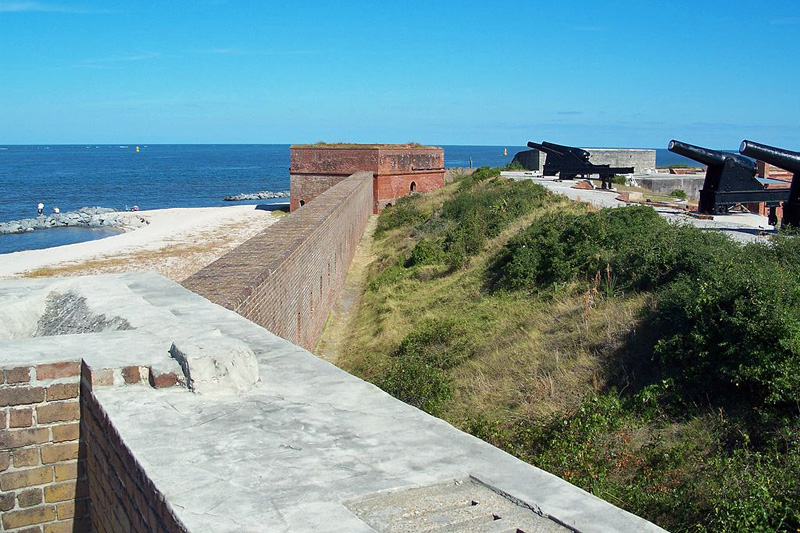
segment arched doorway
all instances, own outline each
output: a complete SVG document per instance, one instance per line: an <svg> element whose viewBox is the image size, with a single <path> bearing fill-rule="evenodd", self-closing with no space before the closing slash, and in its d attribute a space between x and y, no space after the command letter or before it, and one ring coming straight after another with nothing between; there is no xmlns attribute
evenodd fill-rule
<svg viewBox="0 0 800 533"><path fill-rule="evenodd" d="M299 201L300 206L304 206L305 205L305 201L304 200L300 200L300 203Z"/></svg>
<svg viewBox="0 0 800 533"><path fill-rule="evenodd" d="M416 190L416 184L413 180L410 185L410 192L415 192Z"/></svg>

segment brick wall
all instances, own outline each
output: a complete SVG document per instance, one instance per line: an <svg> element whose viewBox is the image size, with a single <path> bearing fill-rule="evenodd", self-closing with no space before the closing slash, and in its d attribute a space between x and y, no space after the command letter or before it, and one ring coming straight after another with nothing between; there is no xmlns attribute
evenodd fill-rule
<svg viewBox="0 0 800 533"><path fill-rule="evenodd" d="M82 431L87 444L86 470L90 502L90 515L93 531L101 533L135 532L183 533L187 531L174 515L164 498L129 451L92 392L92 383L98 383L98 372L92 372L84 365L84 378L81 389L82 399Z"/></svg>
<svg viewBox="0 0 800 533"><path fill-rule="evenodd" d="M80 413L79 395L80 361L69 361L52 364L3 368L0 383L0 519L4 531L58 533L91 531L88 519L88 491L84 465L85 446L81 434L79 421Z"/></svg>
<svg viewBox="0 0 800 533"><path fill-rule="evenodd" d="M774 179L789 182L791 182L793 177L793 173L770 164L763 161L758 160L756 161L757 167L757 174L762 177Z"/></svg>
<svg viewBox="0 0 800 533"><path fill-rule="evenodd" d="M393 204L396 200L413 192L429 192L442 187L445 181L444 154L442 148L411 145L346 145L336 146L301 145L290 148L290 208L292 212L312 200L323 191L355 172L360 171L372 172L374 176L373 193L373 212L378 213L388 204Z"/></svg>
<svg viewBox="0 0 800 533"><path fill-rule="evenodd" d="M311 202L281 220L184 281L184 286L216 303L234 311L281 337L310 350L314 348L332 306L343 284L358 241L372 212L373 180L370 172L359 172L343 180L320 195Z"/></svg>
<svg viewBox="0 0 800 533"><path fill-rule="evenodd" d="M308 203L328 189L350 176L312 175L303 175L301 179L290 179L290 211L294 211Z"/></svg>
<svg viewBox="0 0 800 533"><path fill-rule="evenodd" d="M412 192L431 192L443 187L445 174L443 170L435 172L417 172L409 174L399 174L382 176L378 176L375 180L373 198L377 213L389 204L394 205L397 199L408 195Z"/></svg>

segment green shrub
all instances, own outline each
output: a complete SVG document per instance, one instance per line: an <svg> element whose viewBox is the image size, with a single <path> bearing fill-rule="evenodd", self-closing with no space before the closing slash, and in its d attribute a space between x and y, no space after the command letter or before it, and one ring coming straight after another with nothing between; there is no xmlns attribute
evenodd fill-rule
<svg viewBox="0 0 800 533"><path fill-rule="evenodd" d="M732 446L726 443L726 430L741 435L745 429L737 419L723 418L721 414L693 417L683 422L674 422L660 414L653 418L649 405L641 406L641 395L621 399L615 391L588 398L576 409L540 423L524 419L513 421L475 417L461 424L470 433L663 527L676 531L796 531L800 525L800 433L787 427L787 437L770 439L758 451L745 442Z"/></svg>
<svg viewBox="0 0 800 533"><path fill-rule="evenodd" d="M445 253L439 240L435 239L423 239L416 244L405 264L407 268L418 266L442 263L445 257Z"/></svg>
<svg viewBox="0 0 800 533"><path fill-rule="evenodd" d="M501 170L500 168L486 167L480 167L472 173L459 178L459 190L467 190L473 187L477 184L492 178L499 177Z"/></svg>
<svg viewBox="0 0 800 533"><path fill-rule="evenodd" d="M687 197L687 193L681 189L676 189L672 191L671 190L670 196L673 197L681 199L686 199Z"/></svg>
<svg viewBox="0 0 800 533"><path fill-rule="evenodd" d="M540 219L510 241L497 257L491 272L494 282L509 290L528 289L580 280L592 280L613 273L615 285L624 289L655 291L658 303L651 321L659 336L653 354L665 373L691 397L708 398L721 403L745 403L754 408L792 406L800 395L800 243L789 235L778 238L773 246L758 244L742 246L717 233L704 232L694 227L669 224L648 206L601 210L581 215L561 214L548 220Z"/></svg>
<svg viewBox="0 0 800 533"><path fill-rule="evenodd" d="M625 176L621 175L614 175L611 180L612 183L618 185L626 185L627 181Z"/></svg>
<svg viewBox="0 0 800 533"><path fill-rule="evenodd" d="M399 264L395 264L389 266L383 270L367 284L367 291L372 292L377 292L380 288L392 285L396 283L405 277L406 273L405 269Z"/></svg>
<svg viewBox="0 0 800 533"><path fill-rule="evenodd" d="M439 321L427 321L422 323L413 331L404 337L397 349L393 353L388 368L376 383L379 387L401 400L433 414L437 414L446 400L450 398L452 391L451 380L445 372L470 356L471 350L461 329L452 323Z"/></svg>
<svg viewBox="0 0 800 533"><path fill-rule="evenodd" d="M769 256L776 254L763 245L749 245L741 249L735 260L719 262L705 269L702 276L684 276L659 293L655 324L661 335L654 352L660 363L690 390L712 398L743 401L752 406L795 406L800 394L800 286L794 273L785 269Z"/></svg>
<svg viewBox="0 0 800 533"><path fill-rule="evenodd" d="M710 262L729 253L735 245L723 236L704 232L692 227L671 225L650 207L638 206L603 210L581 214L560 214L547 219L538 219L528 228L510 240L496 258L490 276L500 287L511 290L528 289L579 280L593 280L598 274L613 275L622 288L646 290L661 286L685 273L697 274Z"/></svg>
<svg viewBox="0 0 800 533"><path fill-rule="evenodd" d="M378 237L388 230L403 227L412 227L425 221L429 215L423 212L418 206L419 202L415 197L404 197L397 200L395 205L384 209L379 216L374 236Z"/></svg>

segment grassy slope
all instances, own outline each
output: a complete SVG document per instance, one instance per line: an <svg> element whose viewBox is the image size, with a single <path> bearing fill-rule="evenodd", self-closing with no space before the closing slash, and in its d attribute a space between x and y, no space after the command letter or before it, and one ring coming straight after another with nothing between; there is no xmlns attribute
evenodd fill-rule
<svg viewBox="0 0 800 533"><path fill-rule="evenodd" d="M514 220L459 269L437 261L407 268L401 267L419 241L441 237L441 217L436 215L443 203L465 188L463 180L436 193L416 197L408 202L423 216L397 228L377 233L373 247L378 258L369 274L373 286L366 293L340 362L341 366L396 393L411 381L428 379L431 374L413 374L418 368L398 366L399 355L413 353L415 335L423 335L422 348L454 355L444 364L435 363L430 395L435 401L416 404L536 465L549 470L620 506L674 530L740 530L746 522L753 528L769 531L790 525L798 516L778 519L758 515L768 513L765 498L774 498L775 484L799 471L797 461L787 466L785 457L766 457L742 444L742 431L720 410L696 404L683 413L666 412L656 405L663 390L642 389L642 383L658 383L658 373L646 365L628 365L625 361L652 350L653 338L643 328L642 318L653 305L653 296L646 292L621 293L610 276L562 284L534 292L493 290L485 281L495 255L511 237L540 217L550 218L557 212L584 213L589 207L549 196L542 205ZM729 469L753 470L750 479L730 481ZM472 186L480 195L496 179ZM720 504L733 498L742 503ZM413 348L404 352L404 342Z"/></svg>

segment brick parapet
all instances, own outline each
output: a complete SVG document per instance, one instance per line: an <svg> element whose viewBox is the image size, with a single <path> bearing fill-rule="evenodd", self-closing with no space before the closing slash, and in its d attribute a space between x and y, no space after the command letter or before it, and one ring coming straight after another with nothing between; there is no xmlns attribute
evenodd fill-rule
<svg viewBox="0 0 800 533"><path fill-rule="evenodd" d="M163 494L158 489L126 445L85 380L82 386L82 415L81 427L87 443L86 473L88 484L88 495L91 501L90 514L93 531L101 533L115 533L120 531L172 533L185 533L187 529L175 515Z"/></svg>
<svg viewBox="0 0 800 533"><path fill-rule="evenodd" d="M343 284L358 241L372 211L373 183L371 172L359 172L342 180L322 193L312 202L291 214L184 281L184 286L214 302L236 312L277 335L308 349L313 349L335 300Z"/></svg>
<svg viewBox="0 0 800 533"><path fill-rule="evenodd" d="M3 368L0 380L0 522L4 531L41 531L47 533L89 531L87 479L85 472L85 443L80 430L80 361L64 361L55 363Z"/></svg>

